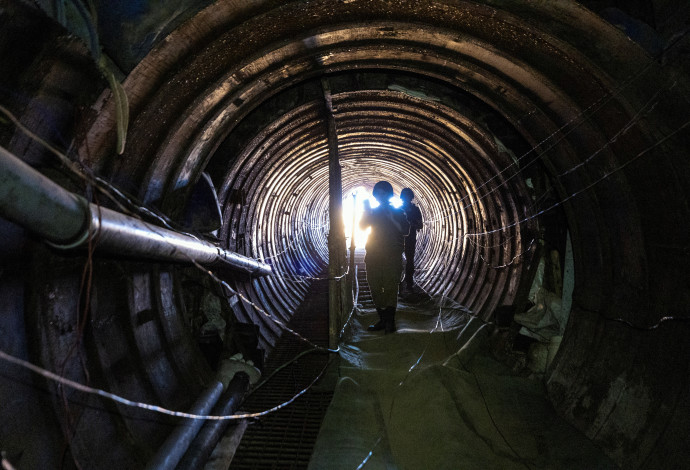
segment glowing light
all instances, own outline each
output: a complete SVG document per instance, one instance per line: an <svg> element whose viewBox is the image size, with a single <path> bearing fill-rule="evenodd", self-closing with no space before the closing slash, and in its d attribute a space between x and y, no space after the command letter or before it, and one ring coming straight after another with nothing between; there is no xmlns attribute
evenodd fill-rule
<svg viewBox="0 0 690 470"><path fill-rule="evenodd" d="M356 248L364 248L370 229L364 231L359 229L359 225L363 211L364 203L365 198L369 200L372 208L378 206L378 203L364 187L357 187L350 195L343 200L343 213L346 241L348 247L350 246L354 221L355 232L354 234Z"/></svg>
<svg viewBox="0 0 690 470"><path fill-rule="evenodd" d="M379 202L363 187L361 186L354 189L350 196L343 199L343 213L346 241L348 248L351 242L353 221L354 216L355 233L354 235L356 248L364 248L369 233L371 229L363 230L359 229L359 225L364 208L364 200L368 198L371 208L375 208L379 206ZM398 196L394 196L390 199L391 205L397 208L402 205L402 201Z"/></svg>

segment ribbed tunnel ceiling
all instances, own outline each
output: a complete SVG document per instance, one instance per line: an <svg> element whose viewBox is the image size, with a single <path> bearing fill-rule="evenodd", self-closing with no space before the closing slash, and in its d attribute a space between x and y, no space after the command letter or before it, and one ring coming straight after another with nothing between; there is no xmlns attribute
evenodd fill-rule
<svg viewBox="0 0 690 470"><path fill-rule="evenodd" d="M321 272L327 259L328 205L328 115L323 86L328 85L336 127L344 195L385 178L397 190L411 186L426 220L419 253L420 284L434 294L445 294L488 320L496 307L519 301L530 284L529 267L541 242L563 249L566 230L571 235L575 261L575 288L570 322L548 386L556 408L623 467L654 466L685 438L688 420L674 420L674 412L689 406L686 329L658 327L661 319L682 316L690 299L687 286L688 165L677 158L688 147L688 86L680 68L662 66L615 28L576 3L503 1L345 1L214 2L158 43L124 80L131 117L124 154L115 154L117 116L108 90L78 113L74 157L116 186L175 220L181 220L191 190L205 171L215 184L225 221L218 238L228 249L270 262L278 274L271 278L229 281L246 299L233 299L236 319L261 325L261 345L269 349L282 330L256 311L247 299L286 322L307 291L305 281ZM180 317L179 273L167 268L123 264L121 277L102 267L94 290L109 288L94 304L99 370L113 389L175 406L186 403L188 388L197 389L207 371L196 368L197 357L187 349ZM79 298L76 268L46 273L45 287L30 293L32 317L49 332L49 320L66 315L49 294L60 291L62 298ZM109 319L118 305L137 322L144 311L165 326L132 334L128 323L114 334ZM48 338L36 346L47 365L61 362L60 340ZM103 429L77 438L88 449L90 440L108 442ZM133 447L123 439L113 452L136 460ZM122 370L130 358L147 363L135 371ZM110 351L103 338L114 337L122 357ZM165 353L147 356L157 343ZM114 420L100 415L93 422Z"/></svg>

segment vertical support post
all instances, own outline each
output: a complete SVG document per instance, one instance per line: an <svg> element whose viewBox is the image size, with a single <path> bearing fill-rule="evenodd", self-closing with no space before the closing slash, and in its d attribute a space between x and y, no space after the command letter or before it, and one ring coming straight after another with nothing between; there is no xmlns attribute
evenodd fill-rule
<svg viewBox="0 0 690 470"><path fill-rule="evenodd" d="M357 207L357 201L356 192L353 192L352 197L353 197L352 206L352 225L350 249L349 267L347 272L349 272L347 285L346 287L348 295L348 299L352 300L349 302L347 311L354 307L356 301L355 297L356 277L355 252L356 248L355 235L357 230L355 225L356 221Z"/></svg>
<svg viewBox="0 0 690 470"><path fill-rule="evenodd" d="M355 227L357 210L356 209L357 205L357 201L356 192L353 192L353 208L352 227L350 249L349 271L351 279L355 274L355 257L356 243L355 243L356 225Z"/></svg>
<svg viewBox="0 0 690 470"><path fill-rule="evenodd" d="M342 210L342 191L341 168L339 162L337 132L333 110L329 83L325 77L321 81L325 101L327 126L327 138L329 161L329 217L330 229L328 237L329 263L329 347L335 349L337 346L339 333L343 323L344 311L344 302L346 302L344 271L346 251L346 246Z"/></svg>

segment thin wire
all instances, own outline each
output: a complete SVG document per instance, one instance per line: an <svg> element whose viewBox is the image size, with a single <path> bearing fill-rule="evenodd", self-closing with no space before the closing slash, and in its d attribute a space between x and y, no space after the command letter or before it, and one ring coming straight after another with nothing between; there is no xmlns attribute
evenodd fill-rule
<svg viewBox="0 0 690 470"><path fill-rule="evenodd" d="M270 381L275 375L286 367L298 360L305 355L310 354L315 352L319 352L323 353L324 351L321 349L312 348L301 352L292 358L275 369L272 373L265 377L245 395L244 399L246 399L260 388Z"/></svg>
<svg viewBox="0 0 690 470"><path fill-rule="evenodd" d="M596 156L603 152L607 147L614 143L632 127L641 117L644 112L652 109L656 105L656 101L661 91L661 87L631 118L619 131L585 160L570 168L561 174L556 176L557 180L581 167L592 160ZM506 183L526 167L524 167L506 179L499 185L480 197L478 201L484 198ZM678 83L674 80L672 84L668 87L668 91L673 88ZM463 210L467 209L476 203L472 202L461 209ZM529 165L541 156L537 156ZM526 220L532 220L530 218Z"/></svg>
<svg viewBox="0 0 690 470"><path fill-rule="evenodd" d="M525 461L520 456L510 444L497 425L490 411L477 377L475 373L471 371L477 383L478 388L488 414L496 430L521 463L531 470ZM441 299L437 324L441 322L441 312L446 299L462 309L464 313L479 319L483 324L493 324L465 310L465 308L447 296L448 290L447 288L443 293ZM420 357L412 368L409 369L408 374L421 360L421 355ZM425 349L422 353L422 357L426 351L426 346ZM398 385L402 386L404 381Z"/></svg>
<svg viewBox="0 0 690 470"><path fill-rule="evenodd" d="M523 457L520 456L507 439L503 433L498 426L494 419L489 407L477 376L473 371L468 371L471 372L474 378L483 401L485 408L490 419L494 427L499 434L503 440L513 453L520 463L521 463L529 470L531 470L531 468Z"/></svg>
<svg viewBox="0 0 690 470"><path fill-rule="evenodd" d="M654 324L641 326L642 325L637 325L629 321L622 318L610 318L603 315L602 316L605 320L623 323L634 329L646 331L650 331L656 329L664 323L668 321L690 321L690 317L674 316L664 316Z"/></svg>
<svg viewBox="0 0 690 470"><path fill-rule="evenodd" d="M554 208L593 186L595 184L621 169L670 137L681 130L690 123L690 121L684 125L673 133L642 152L625 164L596 181L589 186L578 192L544 210L543 210L532 216L495 230L478 233L469 234L465 234L465 238L472 236L484 235L497 232L518 225L534 218ZM245 300L254 308L274 321L280 326L308 343L313 344L307 339L290 329L284 324L262 309L241 294L235 291L223 281L194 261L195 265L209 274L224 285L231 292ZM69 159L23 126L19 122L12 114L0 105L0 110L6 113L15 124L34 138L35 138L52 151L70 168L80 176L85 177ZM629 129L635 119L634 117L628 125L612 139L607 144L611 143L616 140L620 133ZM343 278L347 273L333 279L338 280ZM307 276L306 279L321 279L319 278L311 278ZM109 188L114 189L113 187L106 183ZM593 155L585 161L590 161ZM640 116L640 112L635 116Z"/></svg>
<svg viewBox="0 0 690 470"><path fill-rule="evenodd" d="M212 416L196 415L168 410L161 407L131 401L105 391L86 386L65 378L27 362L10 355L0 350L0 358L24 367L59 383L81 391L85 393L96 394L113 400L129 406L134 406L175 416L194 419L241 419L253 417L259 417L287 406L304 393L323 375L325 368L309 386L300 392L288 401L269 410L259 413L221 416ZM601 178L588 186L566 198L554 205L544 210L539 212L533 216L518 223L531 219L565 202L575 196L587 190L599 182L625 167L687 126L690 122L689 121L668 136L641 152L623 165L606 174ZM256 309L267 316L293 334L307 342L312 343L286 326L242 295L233 289L224 281L222 281L209 271L195 263L201 269L208 273L231 292L245 300ZM628 125L623 129L611 140L607 144L592 155L586 160L563 173L559 177L570 173L588 162L608 145L616 140L618 136L624 134L634 123L637 119L633 118ZM17 126L21 128L31 136L42 142L49 149L58 156L62 156L62 154L22 126L4 107L0 106L0 110L7 114L14 121ZM90 180L70 161L65 157L60 160L76 174L83 177L88 181ZM661 324L666 321L677 319L682 320L687 320L686 318L664 317L658 323L643 329L655 329ZM145 208L137 206L149 215L152 215L170 227L168 223L158 215ZM113 191L121 197L133 204L130 200L115 188L106 182L106 187ZM511 167L512 164L478 187L479 189ZM121 207L120 203L105 191L99 184L95 184L96 187L107 195L117 204ZM426 347L417 361L408 371L408 375L421 361L426 350ZM286 252L295 243L294 239L289 246L281 252L266 259L274 258ZM441 309L439 309L439 317L435 326L430 333L438 329L439 321L442 329ZM355 309L354 306L347 321L341 332L341 336L350 320ZM362 467L372 455L373 449L369 454L358 468ZM616 321L620 321L634 327L636 325L621 319L610 319ZM339 350L334 350L318 347L320 351L337 352ZM332 279L340 280L346 276L349 272L349 267L347 273ZM105 183L99 178L95 178L91 180L100 183ZM495 188L481 197L481 200L496 189ZM304 276L305 279L325 279ZM484 234L493 233L498 230L484 232ZM514 224L504 227L506 228L514 226ZM470 235L480 235L478 234L467 234L466 237ZM5 466L5 461L3 457L3 466ZM641 115L641 109L637 116ZM565 128L569 123L562 127ZM544 142L551 137L550 135ZM400 384L403 385L404 379ZM379 440L374 446L378 445ZM610 99L615 95L611 95ZM460 202L466 198L462 198ZM313 351L317 351L316 347ZM509 446L511 445L506 441Z"/></svg>
<svg viewBox="0 0 690 470"><path fill-rule="evenodd" d="M308 344L317 349L327 350L334 353L336 351L317 345L310 340L294 330L290 328L283 322L275 317L242 294L234 289L225 281L221 279L211 271L204 267L195 260L191 260L192 263L200 270L208 275L231 294L236 295L254 308L258 312L265 316L285 331L286 331Z"/></svg>
<svg viewBox="0 0 690 470"><path fill-rule="evenodd" d="M5 470L16 470L14 466L6 459L6 456L4 451L2 451L1 459L2 465L2 469Z"/></svg>
<svg viewBox="0 0 690 470"><path fill-rule="evenodd" d="M194 416L186 413L172 411L161 407L131 401L106 391L82 385L22 360L14 357L14 362L55 381L61 384L86 392L100 395L130 406L134 406L177 416L190 418ZM21 124L10 112L0 105L0 111L4 112L18 127L47 148L53 153L71 170L78 176L97 187L124 210L127 210L104 189L107 188L131 202L122 193L107 182L83 173L63 154ZM301 340L313 346L313 351L323 351L331 353L339 353L339 348L334 350L317 345L292 329L240 293L230 287L228 283L220 279L211 271L204 267L187 255L189 261L225 288L228 292L241 298L256 310L267 317L284 330L294 335ZM288 405L304 393L323 375L323 370L312 384L283 404L261 413L238 415L226 419L256 418L277 410ZM165 239L157 230L157 227L141 220L151 232ZM340 282L349 272L349 265L347 272L332 279ZM101 234L97 233L89 237L89 247L93 246L94 238ZM169 228L174 229L162 218L156 217ZM142 207L137 208L155 216L150 210ZM3 352L0 356L8 360L11 356ZM96 181L103 184L105 188L100 187ZM63 398L66 402L66 397L63 392ZM84 322L80 321L80 325Z"/></svg>
<svg viewBox="0 0 690 470"><path fill-rule="evenodd" d="M529 166L547 152L552 149L563 140L590 116L600 109L611 100L622 92L627 86L640 77L651 66L651 62L634 74L625 82L611 92L605 94L552 133L509 164L505 168L483 182L473 190L441 213L440 216L429 220L425 224L434 222L443 218L449 217L452 213L445 216L443 215L452 210L454 206L461 203L473 194L479 196L479 190L514 166L537 149L572 124L578 121L571 129L561 135L560 138L553 143L533 159L521 168L512 176L478 199L480 200L487 196L500 187L517 174ZM475 204L472 202L466 206L462 210L470 207ZM590 109L597 107L590 114Z"/></svg>
<svg viewBox="0 0 690 470"><path fill-rule="evenodd" d="M491 264L485 259L481 253L479 255L480 259L489 267L492 269L502 269L507 267L511 265L516 262L516 260L524 255L530 251L535 241L534 237L530 242L528 247L523 251L514 256L508 263L502 265L496 266Z"/></svg>
<svg viewBox="0 0 690 470"><path fill-rule="evenodd" d="M294 275L282 273L274 270L274 277L276 277L287 280L292 280L296 282L310 281L315 280L332 280L339 281L345 277L349 274L349 265L347 269L343 274L333 277L318 277L302 275Z"/></svg>
<svg viewBox="0 0 690 470"><path fill-rule="evenodd" d="M136 216L142 214L153 218L162 224L166 228L199 240L198 236L192 233L183 231L173 225L172 221L163 215L159 214L135 201L110 183L97 176L87 167L83 165L79 167L62 152L33 132L21 123L15 115L4 106L0 105L0 111L18 128L30 138L42 145L59 159L59 161L77 177L96 188L109 199L122 211L129 215ZM129 207L125 206L122 202L123 200ZM134 209L136 213L131 211L130 208Z"/></svg>
<svg viewBox="0 0 690 470"><path fill-rule="evenodd" d="M264 262L278 257L283 255L292 250L293 246L296 246L296 243L299 239L307 234L306 228L315 229L319 229L327 226L329 224L303 224L298 232L292 238L286 247L281 251L270 256L261 258Z"/></svg>
<svg viewBox="0 0 690 470"><path fill-rule="evenodd" d="M364 459L358 466L355 470L361 470L365 466L367 462L372 456L374 451L381 441L383 437L384 436L380 436L368 454Z"/></svg>
<svg viewBox="0 0 690 470"><path fill-rule="evenodd" d="M355 288L353 298L353 306L349 314L348 318L342 328L339 334L339 342L342 342L345 332L346 327L350 324L354 314L357 310L357 306L359 295L359 282L357 277L358 269L355 264L354 280Z"/></svg>
<svg viewBox="0 0 690 470"><path fill-rule="evenodd" d="M660 145L690 125L690 119L668 135L641 151L635 156L623 164L606 173L601 177L590 184L548 207L528 217L519 220L515 222L496 229L483 232L465 234L465 237L472 236L480 236L494 233L511 228L533 219L561 205L571 199L587 191L597 184L623 169L643 156L648 152Z"/></svg>
<svg viewBox="0 0 690 470"><path fill-rule="evenodd" d="M326 365L312 382L305 388L294 396L289 400L268 410L256 413L247 413L228 415L201 415L170 410L159 406L138 402L132 401L118 395L99 389L84 385L54 373L0 350L0 359L25 368L39 375L63 385L87 394L97 395L109 399L127 406L139 408L159 413L177 417L199 420L231 420L252 418L256 418L267 415L289 405L311 388L323 375L330 363Z"/></svg>
<svg viewBox="0 0 690 470"><path fill-rule="evenodd" d="M408 369L403 378L398 384L395 390L400 390L412 372L421 362L429 346L433 332L441 325L441 329L443 330L442 314L442 305L450 287L449 285L442 295L441 300L439 303L439 312L435 326L429 332L424 349L415 363ZM385 430L382 430L380 435L363 461L357 468L358 470L362 468L373 454L374 451L385 435ZM392 416L396 395L394 390L388 414L389 423L392 419ZM420 288L426 293L426 292L421 286Z"/></svg>

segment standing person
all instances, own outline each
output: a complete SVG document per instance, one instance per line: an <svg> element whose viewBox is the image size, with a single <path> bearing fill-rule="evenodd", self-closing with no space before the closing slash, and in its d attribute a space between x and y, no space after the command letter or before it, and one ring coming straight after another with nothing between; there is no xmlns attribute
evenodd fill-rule
<svg viewBox="0 0 690 470"><path fill-rule="evenodd" d="M392 185L386 181L380 181L373 187L373 197L381 204L373 210L366 199L364 202L364 212L361 219L360 228L364 229L372 227L366 245L365 262L368 282L370 286L373 300L379 315L379 321L368 328L374 331L384 329L386 334L396 332L395 317L397 306L398 289L402 272L402 254L404 246L404 237L409 233L409 224L403 211L392 206L389 199L394 195Z"/></svg>
<svg viewBox="0 0 690 470"><path fill-rule="evenodd" d="M405 274L405 279L407 290L412 291L414 283L413 278L415 269L414 260L416 245L416 232L420 230L423 226L423 221L421 212L417 206L413 204L414 194L410 188L404 188L401 192L400 196L402 204L401 208L404 212L410 225L409 233L405 238L404 247L404 251L406 259Z"/></svg>

